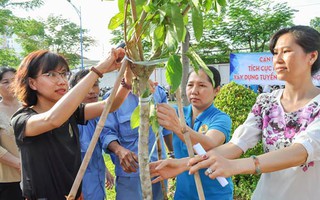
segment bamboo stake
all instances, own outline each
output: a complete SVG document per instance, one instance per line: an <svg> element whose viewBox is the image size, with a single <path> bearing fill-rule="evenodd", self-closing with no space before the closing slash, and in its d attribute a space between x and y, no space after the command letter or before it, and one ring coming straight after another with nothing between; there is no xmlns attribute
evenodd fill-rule
<svg viewBox="0 0 320 200"><path fill-rule="evenodd" d="M181 126L182 126L182 131L187 148L188 152L190 158L194 157L194 153L191 140L190 137L190 135L186 127L185 117L184 116L182 104L181 93L180 89L179 87L176 91L176 96L177 100L179 117ZM194 175L197 190L199 199L201 200L205 200L205 198L201 181L200 177L199 172L196 172Z"/></svg>
<svg viewBox="0 0 320 200"><path fill-rule="evenodd" d="M158 134L160 135L158 139L157 139L158 155L158 160L161 160L162 158L162 150L161 141L161 137L163 137L163 135L159 133ZM160 180L162 193L163 194L163 198L164 200L168 200L167 191L166 187L165 182L163 179L161 182Z"/></svg>
<svg viewBox="0 0 320 200"><path fill-rule="evenodd" d="M119 71L118 77L117 78L114 84L113 90L108 98L96 128L93 136L81 165L74 182L68 196L65 198L68 200L74 200L82 179L87 167L92 155L94 149L99 138L101 132L103 128L109 112L115 96L117 92L121 82L121 80L124 74L128 61L124 60Z"/></svg>

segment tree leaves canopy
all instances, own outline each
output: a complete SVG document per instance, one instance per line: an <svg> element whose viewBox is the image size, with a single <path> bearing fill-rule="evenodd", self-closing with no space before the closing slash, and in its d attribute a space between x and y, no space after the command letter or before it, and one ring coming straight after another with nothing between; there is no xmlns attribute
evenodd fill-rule
<svg viewBox="0 0 320 200"><path fill-rule="evenodd" d="M229 52L263 52L267 50L269 38L273 33L281 28L293 25L292 21L295 10L290 8L286 3L273 3L272 1L264 0L234 0L219 14L214 12L210 12L204 16L204 35L200 43L196 43L196 48L204 60L208 63L221 63L229 61Z"/></svg>

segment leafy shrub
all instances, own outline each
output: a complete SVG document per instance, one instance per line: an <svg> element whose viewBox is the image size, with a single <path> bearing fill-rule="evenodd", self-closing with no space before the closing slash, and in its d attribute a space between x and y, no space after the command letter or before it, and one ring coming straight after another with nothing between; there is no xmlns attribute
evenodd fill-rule
<svg viewBox="0 0 320 200"><path fill-rule="evenodd" d="M253 92L253 91L235 83L236 82L230 82L221 88L219 93L215 99L214 103L216 107L226 113L231 117L232 121L232 129L231 134L239 125L243 124L256 100L257 94ZM257 184L257 182L260 176L250 175L237 175L233 177L234 187L234 199L243 200L250 199L251 195ZM262 146L260 142L256 147L247 151L242 157L248 157L251 155L258 155L262 153Z"/></svg>

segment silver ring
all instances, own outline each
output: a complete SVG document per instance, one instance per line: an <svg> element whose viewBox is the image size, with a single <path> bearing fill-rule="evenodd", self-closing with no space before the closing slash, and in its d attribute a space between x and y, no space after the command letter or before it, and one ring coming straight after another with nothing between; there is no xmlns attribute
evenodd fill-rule
<svg viewBox="0 0 320 200"><path fill-rule="evenodd" d="M212 174L214 171L210 168L209 167L206 171L208 175Z"/></svg>

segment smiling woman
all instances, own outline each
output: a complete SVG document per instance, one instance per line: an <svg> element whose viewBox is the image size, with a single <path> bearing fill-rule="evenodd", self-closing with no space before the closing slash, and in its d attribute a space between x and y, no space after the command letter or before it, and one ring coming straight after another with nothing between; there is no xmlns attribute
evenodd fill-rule
<svg viewBox="0 0 320 200"><path fill-rule="evenodd" d="M17 143L21 153L22 171L23 194L28 200L39 199L49 199L64 200L70 190L77 173L80 166L81 160L78 124L85 124L86 120L100 116L103 110L105 103L104 101L87 104L81 104L82 101L98 79L98 75L91 71L73 88L68 92L68 82L69 68L67 62L62 56L52 52L44 50L40 50L31 53L25 57L18 69L15 79L15 91L17 95L23 103L23 107L14 114L11 120ZM114 70L120 67L121 63L115 61L124 57L124 49L119 48L111 51L108 57L95 67L100 73L106 73ZM127 90L120 88L123 92L118 91L115 101L117 105L124 100L128 92ZM81 188L77 193L76 198L81 197ZM113 104L111 110L117 108Z"/></svg>

